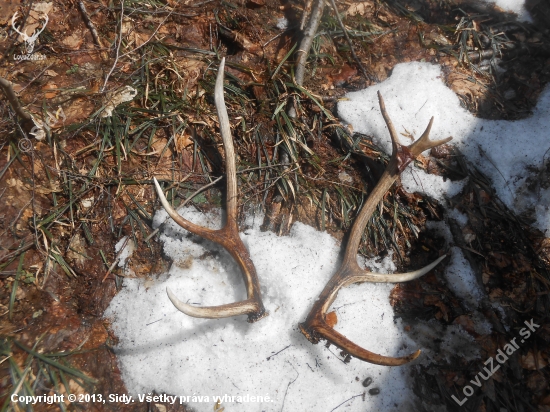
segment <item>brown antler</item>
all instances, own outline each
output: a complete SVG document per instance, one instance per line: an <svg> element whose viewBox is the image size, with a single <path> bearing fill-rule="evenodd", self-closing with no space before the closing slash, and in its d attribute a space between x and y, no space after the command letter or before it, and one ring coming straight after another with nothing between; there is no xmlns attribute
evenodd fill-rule
<svg viewBox="0 0 550 412"><path fill-rule="evenodd" d="M418 278L427 273L447 256L442 256L428 266L413 272L401 274L381 274L368 272L360 268L357 262L357 252L363 231L373 212L386 193L406 166L424 151L450 141L451 137L436 141L429 141L429 135L433 121L433 116L425 131L419 139L409 146L402 146L398 141L397 134L386 110L382 96L378 91L379 104L382 114L389 130L392 141L392 157L380 180L368 198L353 225L341 267L327 284L316 301L305 322L299 325L301 331L309 341L315 344L324 339L340 348L350 355L371 363L388 366L396 366L408 363L419 356L420 350L408 356L396 358L379 355L362 348L349 340L329 326L325 319L326 313L336 298L339 290L343 287L354 283L371 282L391 283L404 282Z"/></svg>
<svg viewBox="0 0 550 412"><path fill-rule="evenodd" d="M230 253L241 269L247 289L247 299L243 301L225 305L206 307L198 307L189 305L178 300L172 292L167 288L168 297L177 309L189 316L203 318L223 318L247 314L249 322L255 322L268 315L261 300L260 286L255 268L248 252L239 236L237 221L237 183L236 178L235 155L231 134L229 121L223 94L224 67L225 59L222 59L218 72L215 88L215 103L218 115L226 160L227 197L226 208L227 216L225 226L217 231L196 225L181 217L170 205L167 201L160 186L155 178L153 180L162 205L175 222L188 231L221 245Z"/></svg>

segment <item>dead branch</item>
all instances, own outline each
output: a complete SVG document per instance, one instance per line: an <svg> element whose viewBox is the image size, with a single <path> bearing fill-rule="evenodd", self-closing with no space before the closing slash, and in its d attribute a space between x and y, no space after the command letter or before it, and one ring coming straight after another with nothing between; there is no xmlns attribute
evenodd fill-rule
<svg viewBox="0 0 550 412"><path fill-rule="evenodd" d="M308 24L304 32L304 36L296 53L299 53L299 57L296 65L295 80L298 85L302 86L304 77L306 61L315 35L319 26L325 4L325 0L317 0L313 7Z"/></svg>
<svg viewBox="0 0 550 412"><path fill-rule="evenodd" d="M92 35L93 40L96 45L98 48L102 48L103 46L98 34L97 30L94 24L91 20L84 4L82 1L78 1L78 6L81 12L83 18Z"/></svg>
<svg viewBox="0 0 550 412"><path fill-rule="evenodd" d="M15 112L19 118L20 118L25 122L32 122L32 116L28 112L24 110L19 100L14 91L12 83L5 79L0 76L0 86L4 92L12 108Z"/></svg>

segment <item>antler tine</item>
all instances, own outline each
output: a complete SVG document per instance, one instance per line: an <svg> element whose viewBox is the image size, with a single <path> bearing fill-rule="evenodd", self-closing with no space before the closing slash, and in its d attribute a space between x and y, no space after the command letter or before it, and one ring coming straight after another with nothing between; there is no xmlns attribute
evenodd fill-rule
<svg viewBox="0 0 550 412"><path fill-rule="evenodd" d="M299 325L301 331L311 343L318 343L322 338L337 346L350 355L371 363L388 366L397 366L410 362L419 356L420 351L404 357L396 358L379 355L362 348L351 341L328 325L325 318L326 313L336 298L339 290L344 287L354 283L369 282L387 283L406 282L420 277L427 273L443 260L447 256L444 255L425 267L412 272L400 274L382 274L374 273L361 269L357 262L357 252L363 231L377 206L404 168L423 151L447 142L452 138L435 141L429 141L429 135L433 121L433 117L420 139L409 146L403 146L399 143L397 133L387 112L380 91L378 93L380 108L388 128L392 142L392 156L380 180L369 196L354 223L350 235L342 264L338 270L329 281L315 302L305 322Z"/></svg>
<svg viewBox="0 0 550 412"><path fill-rule="evenodd" d="M222 58L218 72L215 88L215 104L217 111L222 139L226 157L227 195L227 203L226 207L227 219L227 224L237 226L237 186L236 177L235 154L228 115L224 100L223 83L223 76L225 64L225 58Z"/></svg>
<svg viewBox="0 0 550 412"><path fill-rule="evenodd" d="M451 136L443 139L433 141L429 139L429 135L433 121L433 117L432 117L428 126L425 131L419 139L409 146L409 150L410 150L414 157L416 157L425 151L438 146L446 143L453 139Z"/></svg>
<svg viewBox="0 0 550 412"><path fill-rule="evenodd" d="M214 230L196 225L180 216L169 204L160 186L155 178L153 179L161 204L176 223L190 232L219 244L227 250L235 260L241 269L247 290L247 300L224 305L205 307L191 306L179 300L168 287L167 295L176 308L186 314L193 317L217 319L247 314L249 322L256 322L267 315L261 297L260 286L255 267L246 248L239 236L237 221L237 189L235 159L235 155L228 116L224 101L223 92L224 67L225 59L222 59L218 72L215 88L215 102L219 120L226 160L227 200L227 217L224 227L218 230Z"/></svg>
<svg viewBox="0 0 550 412"><path fill-rule="evenodd" d="M397 133L389 116L386 110L385 103L379 90L377 94L382 115L385 121L389 131L392 144L392 153L396 153L398 149L399 142Z"/></svg>

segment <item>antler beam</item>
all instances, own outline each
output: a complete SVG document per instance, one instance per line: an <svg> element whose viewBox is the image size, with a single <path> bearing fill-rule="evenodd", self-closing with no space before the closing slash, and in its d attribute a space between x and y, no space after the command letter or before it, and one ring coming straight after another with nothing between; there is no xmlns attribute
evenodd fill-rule
<svg viewBox="0 0 550 412"><path fill-rule="evenodd" d="M255 267L246 248L239 236L237 221L237 183L236 176L235 155L228 116L224 100L223 91L224 71L225 59L222 59L218 72L215 87L215 101L225 153L227 189L226 216L226 223L222 229L214 230L196 225L180 216L169 204L157 180L153 178L158 195L163 207L176 223L190 232L221 245L230 253L241 269L247 290L247 300L230 304L207 307L192 306L180 301L167 287L167 295L176 308L186 314L193 317L216 319L248 314L248 322L255 322L268 315L262 302L259 282Z"/></svg>
<svg viewBox="0 0 550 412"><path fill-rule="evenodd" d="M420 350L405 357L395 358L376 354L360 347L332 328L326 321L326 314L331 305L335 300L340 289L351 284L366 282L383 283L406 282L420 277L427 273L447 256L442 256L429 265L413 272L400 274L385 274L371 273L360 268L357 262L357 253L363 231L366 225L379 203L398 177L408 164L424 151L450 141L452 137L435 141L429 140L429 135L433 121L432 117L425 131L419 139L409 146L403 146L399 143L396 131L386 110L382 95L378 92L379 103L381 111L388 128L392 142L392 156L380 180L368 198L354 223L345 252L343 263L327 284L319 296L305 321L299 325L301 331L309 341L315 344L324 339L330 344L334 344L350 355L371 363L387 366L397 366L410 362L420 355Z"/></svg>

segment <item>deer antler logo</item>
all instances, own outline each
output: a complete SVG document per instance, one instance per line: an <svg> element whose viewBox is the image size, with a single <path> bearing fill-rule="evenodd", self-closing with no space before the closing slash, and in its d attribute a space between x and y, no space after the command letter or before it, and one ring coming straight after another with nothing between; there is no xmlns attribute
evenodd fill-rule
<svg viewBox="0 0 550 412"><path fill-rule="evenodd" d="M44 21L44 25L37 33L36 29L30 37L24 32L22 32L16 27L15 22L17 18L18 12L16 12L12 18L12 26L15 31L22 37L25 43L25 49L28 55L33 52L35 43L38 37L42 32L45 28L49 20L46 14L43 15Z"/></svg>

